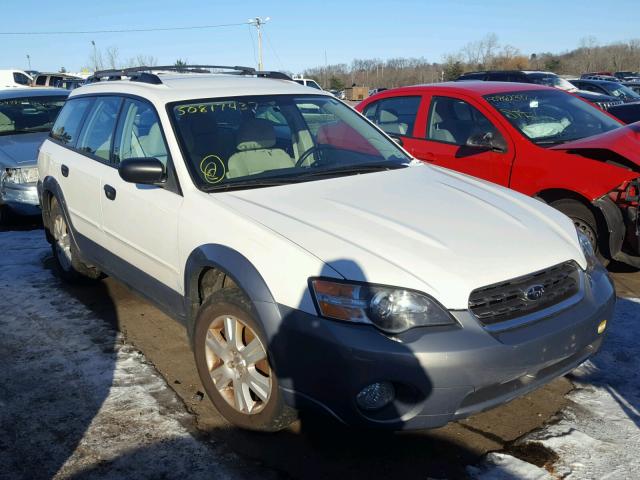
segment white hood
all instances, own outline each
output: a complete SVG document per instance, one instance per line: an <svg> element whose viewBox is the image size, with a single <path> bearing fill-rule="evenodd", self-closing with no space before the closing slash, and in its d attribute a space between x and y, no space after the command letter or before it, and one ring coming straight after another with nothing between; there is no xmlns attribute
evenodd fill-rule
<svg viewBox="0 0 640 480"><path fill-rule="evenodd" d="M533 272L572 259L584 267L585 263L572 222L562 214L535 200L504 188L444 169L425 166L415 166L410 168L329 179L284 186L216 194L216 199L297 244L329 265L347 279L416 289L431 295L449 309L467 309L469 294L473 289Z"/></svg>

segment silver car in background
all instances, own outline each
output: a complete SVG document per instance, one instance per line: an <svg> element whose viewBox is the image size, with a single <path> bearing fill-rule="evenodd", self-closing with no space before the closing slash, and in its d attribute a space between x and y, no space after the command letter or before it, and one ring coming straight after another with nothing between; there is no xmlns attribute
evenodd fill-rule
<svg viewBox="0 0 640 480"><path fill-rule="evenodd" d="M67 90L54 88L26 88L20 89L0 90L0 224L4 223L11 213L22 215L39 215L40 211L36 185L38 177L37 158L39 148L46 137L69 93Z"/></svg>

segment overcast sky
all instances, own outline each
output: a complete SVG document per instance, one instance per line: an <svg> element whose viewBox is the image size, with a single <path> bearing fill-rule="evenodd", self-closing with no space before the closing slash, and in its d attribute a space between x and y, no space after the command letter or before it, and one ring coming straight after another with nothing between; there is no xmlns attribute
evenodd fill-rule
<svg viewBox="0 0 640 480"><path fill-rule="evenodd" d="M112 29L179 27L242 23L255 16L272 17L265 29L265 68L298 72L305 68L324 64L326 55L329 63L348 63L354 58L426 57L430 61L441 61L443 54L455 52L468 42L478 40L490 32L496 33L501 44L511 44L527 54L544 51L560 52L577 47L581 38L594 35L601 44L640 37L640 10L638 0L618 0L614 3L588 0L538 0L534 2L494 0L350 1L323 0L239 1L193 0L105 0L77 2L59 2L20 0L3 2L0 32L77 31ZM105 33L70 35L0 35L0 68L27 68L27 53L31 58L32 68L43 71L56 70L63 66L71 72L90 65L91 39L101 49L116 47L123 61L140 54L155 56L161 64L173 64L178 57L193 63L256 65L256 31L245 24L223 28L141 33Z"/></svg>

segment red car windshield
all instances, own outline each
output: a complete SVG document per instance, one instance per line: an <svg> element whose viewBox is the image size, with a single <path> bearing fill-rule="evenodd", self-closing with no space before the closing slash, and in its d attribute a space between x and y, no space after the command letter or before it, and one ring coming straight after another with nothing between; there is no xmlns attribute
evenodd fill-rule
<svg viewBox="0 0 640 480"><path fill-rule="evenodd" d="M538 145L545 146L555 145L604 133L621 127L621 124L597 108L565 92L549 90L533 90L530 91L507 92L483 96L487 101L492 106L529 140Z"/></svg>

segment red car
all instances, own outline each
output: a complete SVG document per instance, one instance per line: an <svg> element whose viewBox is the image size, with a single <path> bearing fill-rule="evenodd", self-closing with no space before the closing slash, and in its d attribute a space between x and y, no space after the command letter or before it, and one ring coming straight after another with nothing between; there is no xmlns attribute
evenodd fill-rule
<svg viewBox="0 0 640 480"><path fill-rule="evenodd" d="M415 158L494 182L547 202L573 219L576 226L586 233L602 257L617 260L640 268L638 204L640 189L640 123L625 126L618 120L574 95L549 87L528 84L469 81L409 87L388 90L364 100L356 108L389 135L396 138Z"/></svg>

